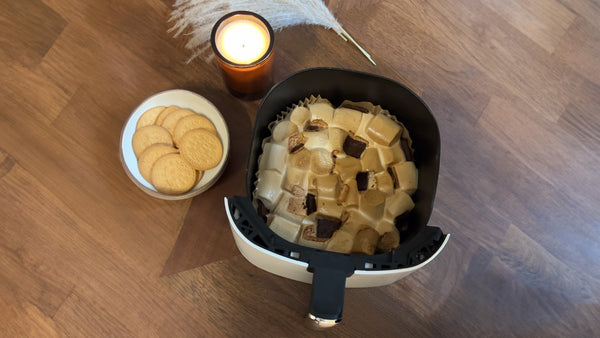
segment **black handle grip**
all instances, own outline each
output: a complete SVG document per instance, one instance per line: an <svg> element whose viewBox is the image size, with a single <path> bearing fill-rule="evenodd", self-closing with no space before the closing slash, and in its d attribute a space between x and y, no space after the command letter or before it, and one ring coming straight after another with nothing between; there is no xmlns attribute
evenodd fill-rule
<svg viewBox="0 0 600 338"><path fill-rule="evenodd" d="M346 278L352 274L354 270L353 264L349 256L333 253L329 253L317 251L311 257L309 265L309 270L313 272L312 290L309 311L309 316L315 320L332 321L336 323L341 321L344 299Z"/></svg>
<svg viewBox="0 0 600 338"><path fill-rule="evenodd" d="M313 284L309 310L309 314L317 318L327 320L333 320L337 322L341 321L344 299L346 279L347 275L344 271L338 270L334 270L330 268L315 268L313 272Z"/></svg>

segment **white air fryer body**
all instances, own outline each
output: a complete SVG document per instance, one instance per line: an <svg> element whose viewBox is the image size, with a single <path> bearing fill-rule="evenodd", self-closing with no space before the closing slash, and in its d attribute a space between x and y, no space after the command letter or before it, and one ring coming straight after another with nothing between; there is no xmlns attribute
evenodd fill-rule
<svg viewBox="0 0 600 338"><path fill-rule="evenodd" d="M263 248L253 243L241 233L235 224L234 219L228 204L227 198L225 198L225 208L236 245L244 257L254 265L268 272L287 278L306 283L312 284L313 274L307 270L308 264L303 262L274 253ZM385 270L375 270L369 271L367 266L362 270L355 270L353 274L346 279L346 288L375 287L391 284L428 264L442 251L449 239L450 235L446 235L443 242L435 253L428 259L418 265L406 268Z"/></svg>

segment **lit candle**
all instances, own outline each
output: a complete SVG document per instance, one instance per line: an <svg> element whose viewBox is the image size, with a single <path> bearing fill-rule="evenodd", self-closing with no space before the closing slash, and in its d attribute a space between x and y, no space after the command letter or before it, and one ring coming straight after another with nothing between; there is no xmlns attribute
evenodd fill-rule
<svg viewBox="0 0 600 338"><path fill-rule="evenodd" d="M231 92L237 96L251 98L264 93L272 83L272 64L273 58L272 51L274 39L272 28L265 19L255 13L244 11L240 11L227 14L216 23L212 30L211 43L219 65L223 72L225 82Z"/></svg>

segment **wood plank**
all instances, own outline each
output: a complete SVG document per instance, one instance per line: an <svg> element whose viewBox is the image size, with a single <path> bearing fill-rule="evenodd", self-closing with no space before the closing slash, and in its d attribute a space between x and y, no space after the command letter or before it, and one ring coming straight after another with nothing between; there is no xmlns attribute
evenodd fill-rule
<svg viewBox="0 0 600 338"><path fill-rule="evenodd" d="M577 16L558 1L510 1L482 0L483 4L489 7L496 12L519 31L539 45L549 53L553 53L557 45Z"/></svg>

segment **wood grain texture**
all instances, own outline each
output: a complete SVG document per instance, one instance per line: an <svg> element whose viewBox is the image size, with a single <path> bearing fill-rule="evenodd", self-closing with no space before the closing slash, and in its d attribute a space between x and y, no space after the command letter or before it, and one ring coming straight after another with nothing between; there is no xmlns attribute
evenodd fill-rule
<svg viewBox="0 0 600 338"><path fill-rule="evenodd" d="M311 286L264 272L246 261L236 249L223 208L223 197L244 193L245 168L252 127L260 101L242 101L228 94L214 60L199 59L186 65L185 37L175 39L167 32L172 0L95 1L25 0L0 3L0 315L0 336L160 336L168 337L229 336L334 336L431 337L528 336L595 337L600 331L600 179L597 172L600 167L600 6L593 0L499 1L495 0L413 1L325 1L342 25L377 61L374 67L354 47L322 27L296 26L276 32L274 75L276 82L301 69L320 66L348 68L386 76L406 85L421 96L435 115L442 137L441 168L435 204L430 223L453 235L447 247L430 265L385 288L346 289L343 322L330 331L317 333L304 326ZM172 88L191 89L212 101L223 114L232 136L232 153L225 173L212 189L189 201L161 201L138 190L122 169L118 153L120 132L131 111L149 95Z"/></svg>

